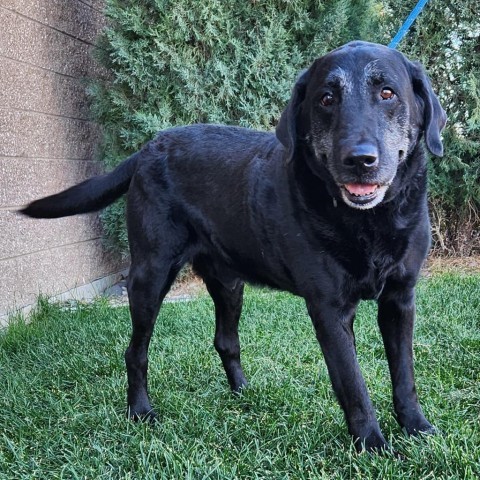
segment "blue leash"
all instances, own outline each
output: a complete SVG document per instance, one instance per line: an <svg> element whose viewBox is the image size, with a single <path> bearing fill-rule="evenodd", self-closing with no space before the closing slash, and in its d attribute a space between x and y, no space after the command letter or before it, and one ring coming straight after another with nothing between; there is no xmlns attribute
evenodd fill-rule
<svg viewBox="0 0 480 480"><path fill-rule="evenodd" d="M419 0L418 2L399 30L388 46L390 48L395 49L406 34L411 26L422 10L428 1L429 0Z"/></svg>

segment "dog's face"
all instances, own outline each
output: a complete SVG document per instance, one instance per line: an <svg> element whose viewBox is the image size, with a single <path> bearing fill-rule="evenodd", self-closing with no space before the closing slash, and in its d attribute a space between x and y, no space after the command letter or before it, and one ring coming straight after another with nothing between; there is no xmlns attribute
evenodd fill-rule
<svg viewBox="0 0 480 480"><path fill-rule="evenodd" d="M334 195L340 197L348 206L359 209L370 209L381 203L396 176L398 167L409 155L424 132L427 146L434 155L442 155L440 133L446 121L446 117L421 67L407 60L401 53L383 46L364 42L352 42L320 58L301 76L296 85L290 103L284 112L277 128L277 136L287 148L290 161L294 159L296 147L300 139L308 144L314 155L309 159L312 172L328 171L330 186Z"/></svg>

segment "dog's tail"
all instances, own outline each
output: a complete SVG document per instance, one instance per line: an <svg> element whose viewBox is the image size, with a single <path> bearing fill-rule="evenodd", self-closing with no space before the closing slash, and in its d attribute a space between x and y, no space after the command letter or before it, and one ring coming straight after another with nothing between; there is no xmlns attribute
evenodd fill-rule
<svg viewBox="0 0 480 480"><path fill-rule="evenodd" d="M127 192L142 152L138 152L123 162L111 172L106 174L93 177L81 183L59 193L36 200L20 211L24 215L35 218L55 218L68 216L100 210L112 203L123 194Z"/></svg>

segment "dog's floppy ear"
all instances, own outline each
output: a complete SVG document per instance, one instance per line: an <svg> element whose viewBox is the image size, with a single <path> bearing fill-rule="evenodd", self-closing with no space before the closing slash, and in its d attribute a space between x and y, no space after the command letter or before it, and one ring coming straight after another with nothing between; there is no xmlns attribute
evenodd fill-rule
<svg viewBox="0 0 480 480"><path fill-rule="evenodd" d="M411 73L414 92L420 100L421 108L423 111L423 126L426 144L429 151L434 155L439 156L443 156L443 146L440 135L441 132L445 126L447 119L446 114L432 88L429 80L422 66L418 63L411 62Z"/></svg>
<svg viewBox="0 0 480 480"><path fill-rule="evenodd" d="M286 159L288 163L293 160L297 139L297 133L296 124L298 111L301 104L304 99L306 87L310 76L310 70L304 70L300 75L295 85L289 102L282 113L278 124L276 128L276 135L279 140L287 150L287 155Z"/></svg>

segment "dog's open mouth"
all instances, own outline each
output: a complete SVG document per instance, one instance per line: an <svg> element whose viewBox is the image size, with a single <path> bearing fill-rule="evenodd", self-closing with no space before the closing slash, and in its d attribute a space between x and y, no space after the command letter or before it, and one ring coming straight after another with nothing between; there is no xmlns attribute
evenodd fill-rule
<svg viewBox="0 0 480 480"><path fill-rule="evenodd" d="M371 208L382 201L388 186L384 185L374 184L348 183L341 185L341 190L344 201L350 206L360 209L366 209Z"/></svg>
<svg viewBox="0 0 480 480"><path fill-rule="evenodd" d="M379 185L375 184L359 184L352 183L343 185L344 190L345 189L348 196L354 203L363 204L367 203L373 199L376 195Z"/></svg>

